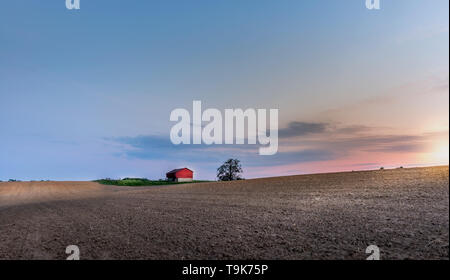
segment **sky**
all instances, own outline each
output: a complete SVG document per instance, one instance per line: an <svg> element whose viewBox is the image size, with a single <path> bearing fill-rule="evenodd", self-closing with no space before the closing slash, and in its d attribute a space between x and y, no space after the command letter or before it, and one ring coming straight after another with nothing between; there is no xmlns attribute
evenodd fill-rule
<svg viewBox="0 0 450 280"><path fill-rule="evenodd" d="M240 158L246 178L342 171L448 164L449 130L449 6L448 0L381 0L381 10L367 10L364 0L271 1L267 0L229 0L155 1L81 0L81 10L67 10L64 0L17 0L0 2L0 180L91 180L101 178L144 177L152 179L163 178L168 170L181 167L193 168L196 179L214 179L217 167L228 158ZM279 110L279 149L275 156L260 156L255 145L173 145L168 137L173 124L169 119L171 111L177 108L192 110L192 100L201 100L204 108L262 108Z"/></svg>

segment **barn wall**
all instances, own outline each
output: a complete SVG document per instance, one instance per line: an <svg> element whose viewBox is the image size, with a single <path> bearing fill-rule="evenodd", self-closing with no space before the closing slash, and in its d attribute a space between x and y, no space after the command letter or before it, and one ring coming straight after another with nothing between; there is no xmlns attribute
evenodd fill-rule
<svg viewBox="0 0 450 280"><path fill-rule="evenodd" d="M176 182L191 182L194 180L191 178L178 178L177 177Z"/></svg>
<svg viewBox="0 0 450 280"><path fill-rule="evenodd" d="M179 178L191 178L192 180L193 176L193 172L189 170L185 169L183 170L181 170L176 173L176 177Z"/></svg>

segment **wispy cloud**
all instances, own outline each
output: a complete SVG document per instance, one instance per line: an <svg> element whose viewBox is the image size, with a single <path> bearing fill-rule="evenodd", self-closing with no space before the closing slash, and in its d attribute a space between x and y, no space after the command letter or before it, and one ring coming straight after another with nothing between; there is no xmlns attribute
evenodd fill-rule
<svg viewBox="0 0 450 280"><path fill-rule="evenodd" d="M281 164L322 160L328 160L334 157L332 152L325 150L305 149L292 152L280 152L273 156L260 156L258 153L258 146L246 144L240 145L207 145L203 144L197 145L173 145L168 137L145 135L132 137L107 138L114 143L119 143L123 145L123 154L131 158L146 159L150 160L159 159L186 160L192 162L200 162L204 163L221 161L230 157L237 157L245 160L248 164L256 166L265 166L277 164Z"/></svg>
<svg viewBox="0 0 450 280"><path fill-rule="evenodd" d="M279 130L279 137L281 138L285 138L299 136L303 136L308 134L317 133L321 133L325 131L327 127L327 124L323 123L313 123L294 121L289 123L287 127Z"/></svg>
<svg viewBox="0 0 450 280"><path fill-rule="evenodd" d="M154 160L159 159L170 160L174 162L186 162L199 165L215 166L227 158L239 158L248 167L260 168L317 162L328 162L348 159L358 153L370 154L380 156L385 154L388 159L392 154L412 154L424 152L436 138L443 138L449 132L427 133L423 134L383 135L379 128L360 125L337 125L329 123L312 123L293 121L288 124L286 128L281 128L280 151L274 156L259 156L257 145L207 145L203 144L197 145L173 145L168 136L143 135L134 137L127 137L111 138L107 140L121 144L123 148L123 153L126 157L144 160ZM369 168L380 165L378 162L359 162L364 159L353 158L347 165L364 168Z"/></svg>

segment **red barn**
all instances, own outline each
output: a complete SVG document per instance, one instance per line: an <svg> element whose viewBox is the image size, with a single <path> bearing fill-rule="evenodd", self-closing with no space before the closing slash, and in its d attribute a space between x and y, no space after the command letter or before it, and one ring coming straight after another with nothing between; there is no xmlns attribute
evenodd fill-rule
<svg viewBox="0 0 450 280"><path fill-rule="evenodd" d="M181 168L179 169L175 169L170 171L166 173L166 176L169 181L182 182L188 182L193 181L193 171L187 168Z"/></svg>

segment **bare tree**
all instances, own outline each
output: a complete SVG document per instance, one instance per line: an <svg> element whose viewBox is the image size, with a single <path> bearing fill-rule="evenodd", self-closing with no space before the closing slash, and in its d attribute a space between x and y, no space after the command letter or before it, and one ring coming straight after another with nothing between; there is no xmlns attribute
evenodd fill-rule
<svg viewBox="0 0 450 280"><path fill-rule="evenodd" d="M240 180L242 179L240 175L243 171L239 160L237 159L229 159L223 163L217 170L217 178L221 181L225 181Z"/></svg>

